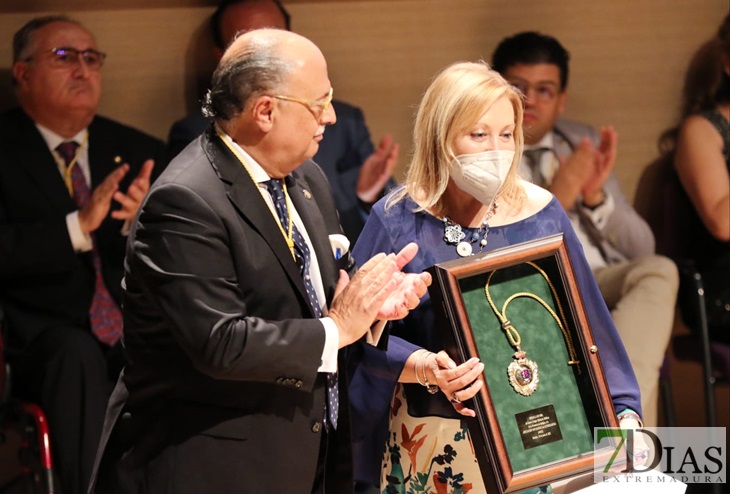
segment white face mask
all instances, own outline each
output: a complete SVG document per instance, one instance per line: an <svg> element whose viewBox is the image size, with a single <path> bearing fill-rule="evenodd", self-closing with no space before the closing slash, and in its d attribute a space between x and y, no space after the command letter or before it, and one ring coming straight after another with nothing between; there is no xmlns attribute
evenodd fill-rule
<svg viewBox="0 0 730 494"><path fill-rule="evenodd" d="M450 176L460 189L468 193L487 206L492 202L505 179L511 166L515 152L511 150L493 150L479 153L461 155L456 157L451 163Z"/></svg>

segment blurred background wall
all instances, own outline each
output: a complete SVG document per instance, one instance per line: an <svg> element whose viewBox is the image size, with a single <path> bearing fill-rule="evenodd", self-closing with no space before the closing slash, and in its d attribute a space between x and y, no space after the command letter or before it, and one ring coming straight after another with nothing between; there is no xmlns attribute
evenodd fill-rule
<svg viewBox="0 0 730 494"><path fill-rule="evenodd" d="M383 133L392 133L403 146L397 172L401 177L409 158L413 112L425 87L437 70L456 60L490 60L493 49L502 38L522 30L537 30L556 36L572 54L567 116L596 125L613 124L620 134L617 173L628 196L632 198L641 170L655 157L657 135L675 119L683 74L693 50L714 32L728 9L728 0L617 0L607 1L561 0L542 1L464 0L283 1L292 15L292 29L317 42L326 56L336 97L362 107L375 142ZM200 82L208 79L210 46L207 35L207 20L215 5L215 0L65 0L3 0L0 4L0 110L12 104L10 77L12 34L32 16L62 12L80 20L96 35L101 49L109 54L104 70L104 89L100 113L137 127L164 139L171 123L195 108Z"/></svg>

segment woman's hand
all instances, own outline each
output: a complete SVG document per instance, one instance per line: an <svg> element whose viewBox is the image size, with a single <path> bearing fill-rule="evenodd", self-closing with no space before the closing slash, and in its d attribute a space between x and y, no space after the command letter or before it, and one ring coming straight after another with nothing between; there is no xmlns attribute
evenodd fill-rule
<svg viewBox="0 0 730 494"><path fill-rule="evenodd" d="M452 404L455 410L462 415L472 417L476 416L475 411L467 407L464 402L474 397L483 386L482 374L484 369L484 364L476 357L472 358L458 366L448 355L445 351L441 351L433 357L429 356L427 366L433 374L434 381Z"/></svg>
<svg viewBox="0 0 730 494"><path fill-rule="evenodd" d="M651 449L644 439L644 435L635 433L633 435L633 451L629 451L633 458L634 465L638 465L643 466L647 464ZM637 414L633 413L627 413L629 414L619 416L619 424L621 429L641 429L643 426L639 419Z"/></svg>

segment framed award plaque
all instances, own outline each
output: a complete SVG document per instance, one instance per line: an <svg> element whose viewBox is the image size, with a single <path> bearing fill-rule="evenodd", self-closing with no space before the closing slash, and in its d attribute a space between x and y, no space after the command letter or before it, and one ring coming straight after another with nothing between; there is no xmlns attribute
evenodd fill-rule
<svg viewBox="0 0 730 494"><path fill-rule="evenodd" d="M478 416L469 420L469 430L488 492L512 493L592 471L594 462L593 427L619 427L600 362L600 350L594 342L562 234L475 256L435 265L430 270L433 277L430 293L446 351L459 363L478 356L485 365L483 376L485 384L472 402ZM607 447L605 452L608 456L614 449Z"/></svg>

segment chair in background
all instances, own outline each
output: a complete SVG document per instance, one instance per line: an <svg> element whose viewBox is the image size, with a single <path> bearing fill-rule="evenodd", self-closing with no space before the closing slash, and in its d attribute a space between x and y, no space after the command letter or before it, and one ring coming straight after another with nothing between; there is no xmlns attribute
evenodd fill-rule
<svg viewBox="0 0 730 494"><path fill-rule="evenodd" d="M672 345L675 357L680 360L700 360L702 364L703 383L706 407L705 411L706 425L714 428L717 424L715 401L715 388L719 385L727 385L730 372L730 344L710 340L703 280L693 261L685 259L675 259L679 270L680 278L680 287L678 297L678 306L684 323L691 330L693 334L675 336Z"/></svg>
<svg viewBox="0 0 730 494"><path fill-rule="evenodd" d="M38 405L14 398L11 393L11 384L12 370L10 366L5 360L5 353L3 333L3 312L0 306L0 445L6 441L5 431L16 431L20 436L20 444L18 455L21 467L19 476L13 479L5 486L0 486L0 493L9 492L18 492L17 488L23 487L25 492L32 494L52 494L56 491L50 443L50 433L45 414Z"/></svg>
<svg viewBox="0 0 730 494"><path fill-rule="evenodd" d="M680 206L681 187L669 157L662 157L650 164L643 172L636 192L635 207L651 227L656 239L658 253L671 257L678 266L680 282L677 304L684 325L690 330L690 334L674 336L671 345L675 358L684 361L693 361L701 363L705 405L705 420L707 426L714 427L717 423L715 400L715 388L719 385L727 384L730 373L730 344L710 341L703 279L692 260L680 257L683 250L682 242L688 240L681 235L682 213ZM669 359L666 357L660 376L660 387L667 426L675 426L676 422L669 378Z"/></svg>

